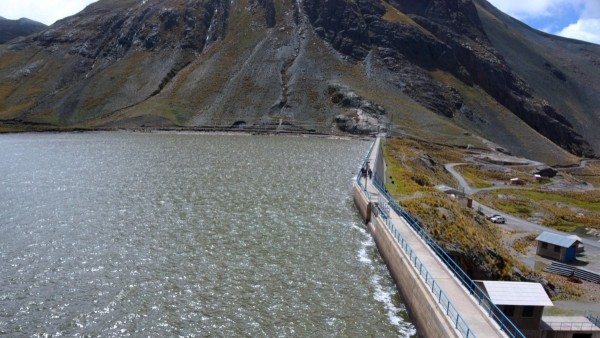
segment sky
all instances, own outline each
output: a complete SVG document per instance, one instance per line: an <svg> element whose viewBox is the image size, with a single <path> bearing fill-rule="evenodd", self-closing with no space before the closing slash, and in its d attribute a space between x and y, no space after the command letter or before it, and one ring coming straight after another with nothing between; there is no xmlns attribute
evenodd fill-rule
<svg viewBox="0 0 600 338"><path fill-rule="evenodd" d="M487 0L504 12L524 22L530 26L548 33L600 44L600 0ZM0 0L0 16L10 19L17 19L24 17L50 25L61 18L75 14L96 0Z"/></svg>
<svg viewBox="0 0 600 338"><path fill-rule="evenodd" d="M548 33L595 43L600 45L600 0L487 0L492 4L504 12L522 21L535 28Z"/></svg>

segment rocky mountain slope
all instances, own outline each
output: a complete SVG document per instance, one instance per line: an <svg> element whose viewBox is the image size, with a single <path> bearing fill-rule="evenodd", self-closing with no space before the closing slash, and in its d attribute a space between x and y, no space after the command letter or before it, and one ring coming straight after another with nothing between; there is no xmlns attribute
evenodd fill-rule
<svg viewBox="0 0 600 338"><path fill-rule="evenodd" d="M443 143L482 145L481 136L511 152L554 163L573 162L574 155L592 157L600 153L600 136L594 130L600 121L600 46L542 34L499 12L484 0L235 0L100 0L76 15L60 21L40 33L0 46L0 129L50 129L56 127L104 128L109 127L260 127L323 132L340 131L362 133L390 126L398 132Z"/></svg>
<svg viewBox="0 0 600 338"><path fill-rule="evenodd" d="M46 28L47 26L43 24L29 19L23 18L16 20L11 20L0 17L0 44L3 44L15 38L29 35L40 31Z"/></svg>

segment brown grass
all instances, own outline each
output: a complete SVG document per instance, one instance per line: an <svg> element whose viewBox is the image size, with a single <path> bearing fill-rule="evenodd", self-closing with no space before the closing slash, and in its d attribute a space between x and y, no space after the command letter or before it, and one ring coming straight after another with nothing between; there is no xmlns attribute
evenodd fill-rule
<svg viewBox="0 0 600 338"><path fill-rule="evenodd" d="M475 267L470 272L473 278L484 278L480 271L491 271L494 277L500 279L510 279L512 268L518 263L503 246L501 239L502 234L497 226L487 221L479 214L431 187L434 184L453 182L453 178L443 169L443 163L463 161L464 149L441 146L402 139L392 139L385 142L384 151L388 167L387 189L394 197L400 199L408 195L418 194L409 199L403 199L400 204L410 213L422 221L431 235L444 248L457 248L463 252L471 267Z"/></svg>

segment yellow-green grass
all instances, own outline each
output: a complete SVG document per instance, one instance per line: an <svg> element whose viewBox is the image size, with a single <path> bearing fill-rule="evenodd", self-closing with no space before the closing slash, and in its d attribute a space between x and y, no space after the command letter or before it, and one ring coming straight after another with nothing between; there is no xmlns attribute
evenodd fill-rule
<svg viewBox="0 0 600 338"><path fill-rule="evenodd" d="M600 229L600 190L596 190L584 192L555 192L535 190L501 190L491 193L480 193L482 200L487 203L500 210L517 216L526 217L530 216L534 213L545 215L543 225L565 231L572 232L588 227ZM504 198L499 198L500 194Z"/></svg>
<svg viewBox="0 0 600 338"><path fill-rule="evenodd" d="M528 251L527 250L535 245L535 240L538 235L537 233L532 233L518 239L514 241L512 245L513 249L519 253L524 254Z"/></svg>
<svg viewBox="0 0 600 338"><path fill-rule="evenodd" d="M460 172L472 187L477 188L485 188L493 186L491 181L508 183L511 178L520 178L530 182L532 176L525 173L509 173L490 170L482 170L480 166L469 164L465 165L456 166L455 169ZM536 186L540 186L543 184L539 184Z"/></svg>
<svg viewBox="0 0 600 338"><path fill-rule="evenodd" d="M394 196L411 195L417 192L428 191L434 191L433 186L441 183L450 184L453 180L451 176L443 169L443 163L450 161L462 161L460 150L455 148L435 145L403 139L387 139L384 148L384 155L386 159L387 167L387 189ZM428 163L427 155L434 160L435 164Z"/></svg>
<svg viewBox="0 0 600 338"><path fill-rule="evenodd" d="M599 160L594 162L590 162L582 169L577 172L573 176L579 179L587 182L596 186L600 186L600 164Z"/></svg>
<svg viewBox="0 0 600 338"><path fill-rule="evenodd" d="M411 25L416 27L424 33L430 35L432 34L423 27L418 24L404 13L400 11L385 1L381 1L386 10L386 12L383 17L383 19L390 22L399 23L403 23Z"/></svg>
<svg viewBox="0 0 600 338"><path fill-rule="evenodd" d="M473 278L493 278L512 281L514 268L533 278L541 278L540 272L533 271L528 267L511 255L501 239L504 235L498 226L487 221L480 214L442 193L430 187L422 187L414 181L415 174L421 176L429 182L443 182L454 179L445 175L443 170L432 170L430 165L424 165L422 159L425 155L437 162L436 167L446 163L462 161L465 150L402 139L391 139L384 142L384 151L388 168L388 174L396 183L392 185L388 176L386 187L394 198L402 199L400 205L411 214L422 222L429 233L446 250L452 249L464 253L459 256L460 263ZM572 299L583 295L578 286L571 286L561 281L556 281L563 291L557 299ZM406 194L413 194L409 199L399 198ZM492 275L484 275L483 271L491 271ZM523 249L528 246L524 242Z"/></svg>
<svg viewBox="0 0 600 338"><path fill-rule="evenodd" d="M477 262L479 270L490 270L495 273L497 278L509 280L512 274L512 269L518 263L503 246L500 240L502 235L498 227L488 222L473 210L465 207L441 192L430 192L419 198L402 201L402 205L407 211L425 222L430 233L443 248L458 247L469 256L483 258ZM479 276L477 272L471 270L472 278L484 278L484 276Z"/></svg>
<svg viewBox="0 0 600 338"><path fill-rule="evenodd" d="M569 300L578 298L583 296L584 292L580 286L568 281L566 277L561 276L548 273L544 274L544 278L548 280L552 284L561 289L561 293L554 297L553 298L554 301L563 300Z"/></svg>
<svg viewBox="0 0 600 338"><path fill-rule="evenodd" d="M490 187L494 186L484 178L484 174L489 172L483 171L472 165L462 165L460 166L456 166L455 169L460 172L465 179L471 187L476 188L484 188Z"/></svg>

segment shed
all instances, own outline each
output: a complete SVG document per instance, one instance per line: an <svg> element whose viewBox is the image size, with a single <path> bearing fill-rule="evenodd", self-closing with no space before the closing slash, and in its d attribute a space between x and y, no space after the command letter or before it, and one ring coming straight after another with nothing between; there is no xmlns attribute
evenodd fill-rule
<svg viewBox="0 0 600 338"><path fill-rule="evenodd" d="M579 246L581 242L578 238L568 237L544 231L536 238L537 244L537 249L536 254L540 256L546 257L557 260L561 262L570 262L574 260Z"/></svg>
<svg viewBox="0 0 600 338"><path fill-rule="evenodd" d="M552 302L540 283L524 282L496 281L477 281L492 302L521 330L526 337L539 337L541 330L541 319L545 306L553 306Z"/></svg>
<svg viewBox="0 0 600 338"><path fill-rule="evenodd" d="M438 185L434 188L445 193L449 195L454 195L458 197L466 197L466 195L465 193L454 188L443 185Z"/></svg>
<svg viewBox="0 0 600 338"><path fill-rule="evenodd" d="M445 193L453 197L453 198L457 198L458 201L462 203L467 207L472 208L473 201L472 198L468 197L465 193L453 188L443 185L438 185L434 187L436 188L436 189Z"/></svg>
<svg viewBox="0 0 600 338"><path fill-rule="evenodd" d="M526 185L527 181L521 178L513 178L511 179L510 180L510 184L513 185Z"/></svg>

